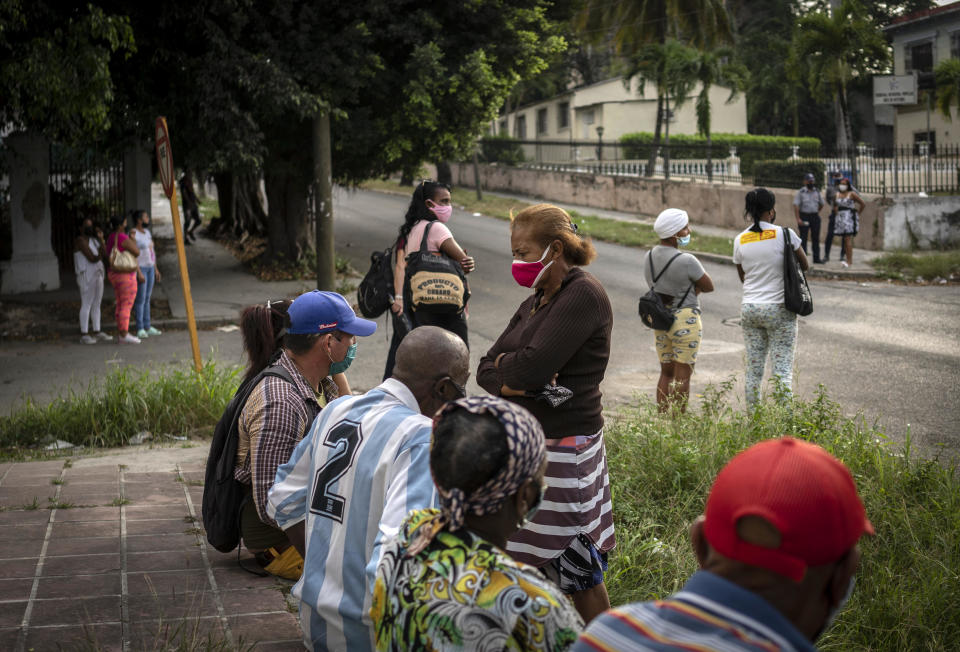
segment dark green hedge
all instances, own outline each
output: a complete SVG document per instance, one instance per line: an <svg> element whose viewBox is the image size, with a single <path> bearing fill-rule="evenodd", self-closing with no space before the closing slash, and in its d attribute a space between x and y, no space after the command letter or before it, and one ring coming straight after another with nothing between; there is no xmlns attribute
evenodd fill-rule
<svg viewBox="0 0 960 652"><path fill-rule="evenodd" d="M710 150L714 159L728 158L730 146L736 147L740 163L741 174L748 177L752 174L755 163L760 160L786 159L792 155L792 145L799 145L798 155L805 158L820 158L820 141L816 138L800 138L744 134L717 133L712 135ZM670 136L671 159L706 159L708 152L707 139L699 135L679 135ZM645 160L649 157L653 134L649 132L638 132L624 135L620 138L621 151L620 158L631 160Z"/></svg>
<svg viewBox="0 0 960 652"><path fill-rule="evenodd" d="M820 161L795 161L764 160L755 162L753 169L754 185L784 188L800 188L805 173L812 173L816 180L817 187L822 188L825 179L826 165Z"/></svg>
<svg viewBox="0 0 960 652"><path fill-rule="evenodd" d="M515 165L524 162L525 158L522 147L517 139L502 134L494 136L486 136L481 141L480 161L488 163L502 163L508 165Z"/></svg>

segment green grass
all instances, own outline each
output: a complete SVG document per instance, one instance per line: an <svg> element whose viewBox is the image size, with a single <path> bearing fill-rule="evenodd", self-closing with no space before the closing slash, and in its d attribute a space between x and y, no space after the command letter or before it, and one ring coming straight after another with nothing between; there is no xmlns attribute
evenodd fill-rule
<svg viewBox="0 0 960 652"><path fill-rule="evenodd" d="M217 199L211 198L198 199L199 206L204 223L208 223L212 220L218 218L220 215L220 207Z"/></svg>
<svg viewBox="0 0 960 652"><path fill-rule="evenodd" d="M620 220L591 215L585 215L573 210L570 215L578 225L580 232L597 240L635 247L651 247L659 243L659 239L650 224ZM474 189L454 188L452 192L453 203L464 207L465 210L505 220L510 219L511 213L516 213L533 204L524 201L484 192L482 201L478 200ZM732 255L733 245L732 238L705 235L697 233L694 224L692 241L689 250L694 253L703 252L728 256ZM369 180L361 184L361 188L402 195L409 197L413 193L411 189L399 186L395 181L383 180Z"/></svg>
<svg viewBox="0 0 960 652"><path fill-rule="evenodd" d="M765 404L753 416L729 408L729 382L725 389L707 389L700 413L670 418L660 416L649 400L609 421L605 433L618 545L611 557L607 580L612 604L659 598L677 590L697 568L688 537L688 525L701 513L715 474L735 453L762 439L788 434L818 443L844 461L852 471L877 535L861 540L862 560L853 597L834 629L820 641L823 650L935 650L952 648L960 638L960 485L956 460L919 459L905 448L891 446L882 431L865 423L862 417L849 419L822 391L810 402L796 401L787 407Z"/></svg>
<svg viewBox="0 0 960 652"><path fill-rule="evenodd" d="M921 253L899 252L886 253L872 260L871 264L882 274L889 277L911 280L920 277L928 281L938 277L947 279L960 277L960 250L950 250L952 251Z"/></svg>
<svg viewBox="0 0 960 652"><path fill-rule="evenodd" d="M79 445L101 447L125 445L131 435L143 430L177 434L215 425L239 383L238 369L207 362L199 373L185 363L157 375L127 367L114 370L100 382L93 381L84 389L69 389L48 404L41 404L28 397L6 417L0 417L0 449L12 454L35 445L48 435Z"/></svg>

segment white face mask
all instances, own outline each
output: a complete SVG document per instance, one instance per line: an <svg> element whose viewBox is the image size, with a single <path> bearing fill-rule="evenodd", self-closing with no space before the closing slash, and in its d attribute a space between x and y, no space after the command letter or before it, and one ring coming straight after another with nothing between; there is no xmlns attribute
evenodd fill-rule
<svg viewBox="0 0 960 652"><path fill-rule="evenodd" d="M838 185L838 190L841 192L845 192L848 190L848 186L845 184L842 184Z"/></svg>

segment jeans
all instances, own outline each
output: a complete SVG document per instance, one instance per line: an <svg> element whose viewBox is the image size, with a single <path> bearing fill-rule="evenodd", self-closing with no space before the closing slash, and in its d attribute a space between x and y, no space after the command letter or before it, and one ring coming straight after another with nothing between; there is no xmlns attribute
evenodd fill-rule
<svg viewBox="0 0 960 652"><path fill-rule="evenodd" d="M789 392L792 386L792 375L798 328L797 315L789 311L781 304L746 303L742 304L741 323L746 351L746 398L748 406L754 406L759 399L761 385L768 353L772 359L773 376L779 378L784 388Z"/></svg>
<svg viewBox="0 0 960 652"><path fill-rule="evenodd" d="M820 262L820 245L819 238L821 219L819 213L800 213L800 219L809 226L799 226L801 241L801 246L805 254L807 253L807 247L808 235L811 236L814 262Z"/></svg>
<svg viewBox="0 0 960 652"><path fill-rule="evenodd" d="M143 282L138 282L137 292L134 304L134 314L135 328L138 330L148 330L151 326L150 301L155 281L155 266L139 268L145 279Z"/></svg>
<svg viewBox="0 0 960 652"><path fill-rule="evenodd" d="M81 297L81 307L79 315L80 321L80 330L82 334L88 334L88 325L92 323L93 332L101 332L101 304L104 286L104 277L102 269L98 271L83 271L76 277Z"/></svg>

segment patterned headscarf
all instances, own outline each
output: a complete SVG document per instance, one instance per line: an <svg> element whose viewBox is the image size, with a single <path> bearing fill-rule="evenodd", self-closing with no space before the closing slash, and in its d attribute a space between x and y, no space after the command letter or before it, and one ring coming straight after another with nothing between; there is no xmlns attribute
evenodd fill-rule
<svg viewBox="0 0 960 652"><path fill-rule="evenodd" d="M421 526L417 536L406 554L411 557L419 552L446 526L451 532L460 529L467 514L482 515L493 513L500 509L508 497L514 495L539 469L546 455L543 430L537 419L524 408L498 397L479 396L458 399L448 403L442 409L434 423L434 431L445 416L457 410L464 410L477 415L489 414L498 420L505 431L508 454L507 464L485 483L467 495L462 489L455 487L447 488L437 485L441 506L441 514L431 522Z"/></svg>

